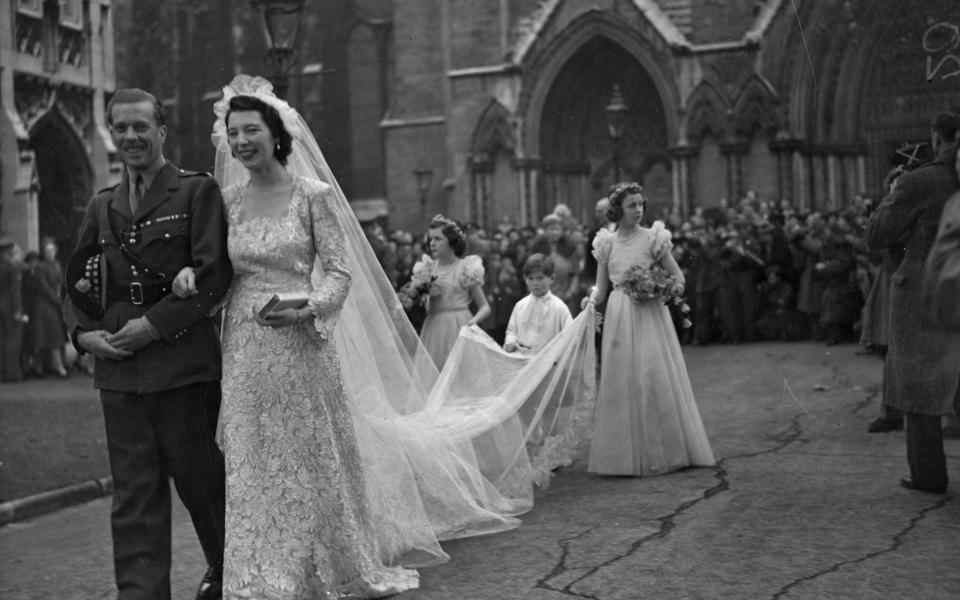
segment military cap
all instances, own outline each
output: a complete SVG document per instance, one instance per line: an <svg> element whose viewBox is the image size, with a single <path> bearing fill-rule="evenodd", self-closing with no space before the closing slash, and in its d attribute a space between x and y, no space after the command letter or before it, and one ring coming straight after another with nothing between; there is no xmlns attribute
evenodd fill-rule
<svg viewBox="0 0 960 600"><path fill-rule="evenodd" d="M99 245L91 244L79 249L73 255L67 265L66 274L66 284L67 292L75 308L94 320L100 320L103 315L105 302L106 272L102 251Z"/></svg>

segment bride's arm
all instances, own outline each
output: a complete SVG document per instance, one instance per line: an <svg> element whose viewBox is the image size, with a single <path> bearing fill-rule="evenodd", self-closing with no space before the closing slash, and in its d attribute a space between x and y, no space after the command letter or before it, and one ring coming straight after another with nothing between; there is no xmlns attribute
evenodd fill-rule
<svg viewBox="0 0 960 600"><path fill-rule="evenodd" d="M341 308L349 292L351 277L346 260L346 245L345 236L329 204L333 201L328 196L334 193L332 188L326 187L310 196L308 205L310 213L313 240L316 253L324 273L322 279L315 285L308 305L314 316L323 317L336 312Z"/></svg>

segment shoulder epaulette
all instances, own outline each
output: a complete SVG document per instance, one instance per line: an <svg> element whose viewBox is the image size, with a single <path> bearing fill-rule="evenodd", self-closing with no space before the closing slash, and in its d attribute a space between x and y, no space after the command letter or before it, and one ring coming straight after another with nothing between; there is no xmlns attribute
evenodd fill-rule
<svg viewBox="0 0 960 600"><path fill-rule="evenodd" d="M212 174L207 172L195 171L186 170L181 168L177 170L180 177L198 177L202 176L207 177L212 177Z"/></svg>

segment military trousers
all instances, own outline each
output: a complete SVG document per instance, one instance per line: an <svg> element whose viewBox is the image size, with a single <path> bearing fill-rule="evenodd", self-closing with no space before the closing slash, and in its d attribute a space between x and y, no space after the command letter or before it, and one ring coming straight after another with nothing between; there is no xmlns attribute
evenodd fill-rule
<svg viewBox="0 0 960 600"><path fill-rule="evenodd" d="M907 455L911 478L915 486L928 490L945 489L948 483L946 460L943 442L943 436L940 416L925 415L907 412L905 425L906 435Z"/></svg>
<svg viewBox="0 0 960 600"><path fill-rule="evenodd" d="M111 523L118 600L170 600L171 536L171 479L191 517L208 564L222 569L224 538L224 458L215 440L220 398L220 382L204 382L175 389L143 394L102 390L101 395L114 488Z"/></svg>

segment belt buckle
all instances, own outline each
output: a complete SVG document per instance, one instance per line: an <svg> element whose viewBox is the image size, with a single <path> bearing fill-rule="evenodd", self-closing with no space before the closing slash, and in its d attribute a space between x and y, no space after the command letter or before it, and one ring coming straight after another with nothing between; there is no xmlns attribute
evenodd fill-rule
<svg viewBox="0 0 960 600"><path fill-rule="evenodd" d="M129 287L130 295L130 300L133 305L142 305L144 301L143 292L143 286L141 282L132 282Z"/></svg>

